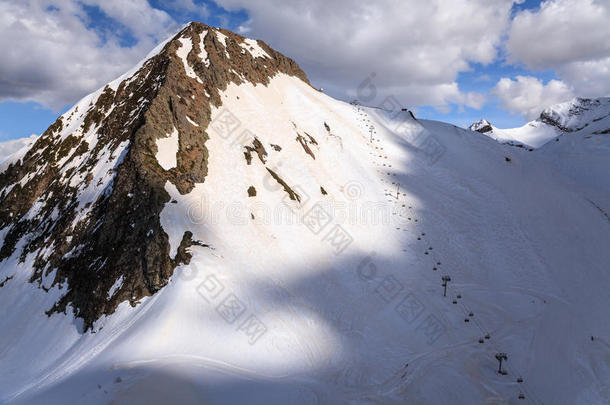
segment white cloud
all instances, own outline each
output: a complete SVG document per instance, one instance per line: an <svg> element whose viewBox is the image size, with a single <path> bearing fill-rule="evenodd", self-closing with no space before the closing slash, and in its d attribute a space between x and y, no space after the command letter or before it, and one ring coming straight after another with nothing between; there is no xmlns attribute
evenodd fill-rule
<svg viewBox="0 0 610 405"><path fill-rule="evenodd" d="M482 104L483 96L475 93L463 94L457 87L456 79L459 72L469 70L471 62L486 64L496 59L498 45L510 22L511 0L457 0L449 2L441 0L387 0L372 2L349 0L323 0L297 1L263 0L255 2L244 0L215 0L218 4L230 10L245 9L249 15L249 35L265 39L272 46L297 60L315 84L324 87L328 93L347 98L371 72L376 72L375 83L380 94L393 94L404 103L411 105L428 104L442 106L448 103L455 103L478 107Z"/></svg>
<svg viewBox="0 0 610 405"><path fill-rule="evenodd" d="M344 98L358 98L358 87L373 71L376 96L370 103L379 104L390 94L406 106L432 105L445 112L450 104L481 108L486 99L481 93L461 91L456 80L460 72L471 70L473 63L487 64L497 60L497 53L508 33L506 46L509 63L521 63L533 69L553 69L561 80L545 84L533 77L503 78L490 94L501 99L503 107L530 117L549 105L573 94L581 96L598 96L610 93L610 18L610 0L548 0L537 10L519 12L511 24L512 0L457 0L453 1L385 0L366 2L354 0L317 0L288 2L277 0L214 0L228 10L246 10L249 19L237 28L240 33L264 39L272 46L297 60L315 84L332 95ZM5 50L0 68L0 100L36 101L56 109L72 102L124 72L161 40L179 27L169 14L151 6L148 0L24 0L19 2L0 0L0 47ZM132 48L121 47L118 32L93 30L82 4L96 7L131 33L137 42ZM168 0L162 6L175 15L208 15L209 11L199 0Z"/></svg>
<svg viewBox="0 0 610 405"><path fill-rule="evenodd" d="M495 96L501 101L501 108L514 112L517 112L530 121L535 118L540 114L542 110L552 105L569 100L573 97L573 92L564 82L557 80L551 80L545 85L542 81L537 78L529 76L517 76L515 81L509 78L501 78L491 92Z"/></svg>
<svg viewBox="0 0 610 405"><path fill-rule="evenodd" d="M169 32L168 27L175 25L173 19L164 11L151 7L147 0L131 0L127 1L121 0L81 0L82 3L91 6L96 6L109 17L129 28L135 37L139 39L146 37L151 37L158 40L164 38Z"/></svg>
<svg viewBox="0 0 610 405"><path fill-rule="evenodd" d="M568 83L576 89L577 95L584 97L593 97L606 96L610 95L610 55L608 57L596 60L578 61L564 65L557 69L558 75L567 83Z"/></svg>
<svg viewBox="0 0 610 405"><path fill-rule="evenodd" d="M550 0L544 2L538 10L521 12L516 15L510 29L507 43L508 59L509 63L521 63L532 69L554 70L559 78L572 87L577 95L589 97L604 96L610 94L610 0Z"/></svg>
<svg viewBox="0 0 610 405"><path fill-rule="evenodd" d="M251 28L247 25L249 24L245 24L243 25L239 25L237 28L237 33L241 34L242 35L247 35L251 30Z"/></svg>
<svg viewBox="0 0 610 405"><path fill-rule="evenodd" d="M562 64L578 61L596 59L603 55L610 55L610 2L606 1L586 0L553 0L542 3L540 9L533 12L528 10L522 12L516 15L510 29L507 47L509 54L509 61L525 63L529 67L535 69L552 69Z"/></svg>
<svg viewBox="0 0 610 405"><path fill-rule="evenodd" d="M73 0L24 0L19 2L0 0L0 49L4 49L0 68L0 100L35 101L56 110L92 91L118 76L131 67L152 48L157 41L176 29L176 23L163 11L153 9L146 1L124 2L116 0L104 1L86 0L88 5L98 5L108 16L125 25L139 42L131 48L121 47L117 36L110 32L99 33L87 27L89 19L80 2Z"/></svg>

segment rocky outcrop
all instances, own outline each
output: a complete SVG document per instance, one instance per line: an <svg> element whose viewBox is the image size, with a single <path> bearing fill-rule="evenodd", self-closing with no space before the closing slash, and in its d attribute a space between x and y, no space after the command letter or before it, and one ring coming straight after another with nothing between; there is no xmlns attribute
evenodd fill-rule
<svg viewBox="0 0 610 405"><path fill-rule="evenodd" d="M469 128L471 131L475 131L481 133L487 133L493 131L493 127L492 126L487 120L483 119L481 120L476 122L470 125Z"/></svg>
<svg viewBox="0 0 610 405"><path fill-rule="evenodd" d="M311 140L304 139L306 138L297 133L297 135L296 139L300 144L306 153L312 157L315 161L315 156L313 152L310 148L308 143L314 138L309 137L310 139Z"/></svg>
<svg viewBox="0 0 610 405"><path fill-rule="evenodd" d="M301 200L300 196L281 178L272 170L268 168L266 168L266 169L272 177L275 180L281 185L291 200L292 200L300 202Z"/></svg>
<svg viewBox="0 0 610 405"><path fill-rule="evenodd" d="M261 163L265 164L268 154L266 150L260 141L255 137L252 142L251 146L247 145L243 148L245 149L244 155L246 159L248 165L250 165L252 161L252 153L256 153Z"/></svg>

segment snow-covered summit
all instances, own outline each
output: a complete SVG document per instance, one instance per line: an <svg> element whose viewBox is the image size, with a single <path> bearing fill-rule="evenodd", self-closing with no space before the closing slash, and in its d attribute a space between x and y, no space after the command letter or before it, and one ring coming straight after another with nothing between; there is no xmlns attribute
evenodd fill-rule
<svg viewBox="0 0 610 405"><path fill-rule="evenodd" d="M493 128L489 121L482 119L470 125L468 129L472 131L476 131L481 133L485 133L493 130Z"/></svg>

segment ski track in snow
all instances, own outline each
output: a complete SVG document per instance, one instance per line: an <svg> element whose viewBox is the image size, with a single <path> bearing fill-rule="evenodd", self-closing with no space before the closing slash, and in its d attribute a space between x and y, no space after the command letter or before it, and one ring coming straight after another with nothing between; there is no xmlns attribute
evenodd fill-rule
<svg viewBox="0 0 610 405"><path fill-rule="evenodd" d="M365 390L369 390L369 396L373 390L372 394L376 397L383 397L384 392L396 390L399 386L408 383L397 376L404 371L403 377L411 373L402 369L396 372L395 376L383 383L372 387L361 387ZM413 358L409 359L406 364L410 365L415 361L433 355L437 357L448 351L473 344L472 339L465 342L458 343L425 353L421 353ZM530 394L531 390L527 386L525 381L521 384L523 387L522 391L528 394L526 398L531 403L543 403L535 396ZM482 337L489 333L490 329L481 325L481 321L475 317L469 319L476 325L480 332L480 336ZM461 299L459 303L463 310L464 317L468 318L468 314L472 312ZM539 298L541 294L520 288L514 288L520 292L525 292ZM431 246L425 232L422 232L420 237L425 242L423 246ZM437 263L442 263L435 253L432 253L432 267ZM510 367L504 366L512 376L517 375L522 376L524 373L514 373L512 365ZM400 200L399 189L405 189L403 185L397 182L397 188L396 201ZM362 392L356 392L354 398L362 398ZM501 352L498 348L497 344L492 343L495 352ZM410 209L416 205L411 202L405 202ZM554 299L566 303L566 301L553 295ZM379 140L371 135L370 143ZM376 129L373 125L372 133L376 133ZM386 195L391 197L391 193L388 193L386 188ZM387 183L386 179L380 178L381 181ZM462 284L462 289L468 285ZM469 288L468 290L474 290L477 288ZM508 291L510 287L503 290ZM392 181L392 186L396 183Z"/></svg>

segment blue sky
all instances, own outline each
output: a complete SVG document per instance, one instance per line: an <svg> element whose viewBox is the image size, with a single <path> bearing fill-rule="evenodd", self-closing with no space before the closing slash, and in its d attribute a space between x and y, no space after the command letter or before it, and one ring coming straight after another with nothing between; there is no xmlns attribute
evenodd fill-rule
<svg viewBox="0 0 610 405"><path fill-rule="evenodd" d="M521 126L549 104L565 101L575 95L604 96L610 91L609 76L602 76L603 86L592 86L603 68L591 69L591 65L610 66L610 48L589 47L573 42L569 22L574 12L587 13L580 18L589 26L608 22L608 6L601 0L529 0L517 4L509 0L464 0L454 20L449 21L417 2L407 5L416 18L402 24L391 6L400 7L410 1L386 0L365 6L347 0L276 3L272 1L212 0L135 0L129 4L116 0L45 0L42 7L31 0L18 4L0 0L0 37L13 37L10 47L14 54L0 66L0 107L0 141L41 133L76 101L126 70L155 45L186 22L195 20L222 27L265 41L300 64L314 84L336 97L349 100L358 82L370 72L379 72L381 93L394 96L416 111L419 117L445 121L464 126L485 117L498 127ZM454 14L452 2L436 0L438 14ZM560 30L566 41L557 41L556 28L565 14L567 24ZM535 40L542 51L532 53L530 44ZM417 37L422 38L422 45L407 40ZM565 49L550 49L564 42ZM417 26L418 20L428 20L425 25ZM47 25L51 35L42 36ZM29 49L28 53L20 54L18 49ZM371 23L371 14L380 21ZM574 26L574 34L582 27ZM56 35L58 25L62 31Z"/></svg>
<svg viewBox="0 0 610 405"><path fill-rule="evenodd" d="M528 121L517 112L511 112L501 108L499 99L490 98L481 109L466 107L461 110L455 107L448 113L442 113L429 106L419 108L421 117L449 122L459 126L464 127L482 118L487 119L499 128L510 128L523 125ZM472 70L459 73L457 81L462 91L474 91L485 94L490 92L499 80L503 77L511 77L533 75L545 83L557 78L554 72L549 70L543 71L531 71L523 67L508 64L502 61L497 61L489 65L473 64Z"/></svg>

